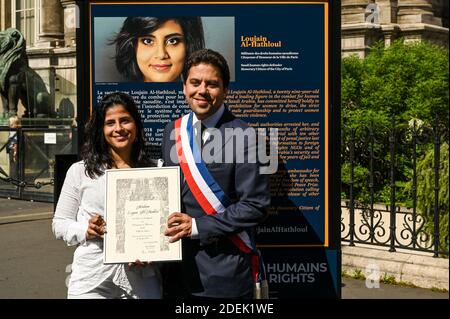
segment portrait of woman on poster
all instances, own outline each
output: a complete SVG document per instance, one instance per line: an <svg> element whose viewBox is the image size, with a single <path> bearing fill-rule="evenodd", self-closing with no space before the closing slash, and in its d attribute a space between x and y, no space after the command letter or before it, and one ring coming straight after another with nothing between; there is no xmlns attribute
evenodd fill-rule
<svg viewBox="0 0 450 319"><path fill-rule="evenodd" d="M120 30L110 42L110 44L115 44L115 62L117 69L122 76L132 82L168 82L179 81L185 65L186 58L193 52L204 47L204 35L201 17L129 17L125 19Z"/></svg>

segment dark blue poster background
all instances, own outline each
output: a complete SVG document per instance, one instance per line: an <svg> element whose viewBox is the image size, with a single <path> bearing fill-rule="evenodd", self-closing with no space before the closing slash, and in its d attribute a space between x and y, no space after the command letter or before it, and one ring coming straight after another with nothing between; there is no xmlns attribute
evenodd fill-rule
<svg viewBox="0 0 450 319"><path fill-rule="evenodd" d="M231 82L226 103L233 113L254 127L269 133L276 131L278 152L269 164L276 165L271 180L272 203L268 220L257 228L257 242L265 261L272 298L308 296L331 297L338 296L338 251L330 249L330 220L328 203L329 115L328 65L329 39L327 24L329 8L327 2L279 4L260 3L244 4L110 4L90 4L91 108L106 93L114 91L124 91L132 95L139 105L144 122L147 142L155 146L154 156L159 156L158 147L162 140L162 131L166 124L189 111L184 99L181 81L164 83L132 82L122 78L115 69L114 50L111 40L119 30L125 18L133 16L197 16L202 18L206 46L224 54L230 64Z"/></svg>

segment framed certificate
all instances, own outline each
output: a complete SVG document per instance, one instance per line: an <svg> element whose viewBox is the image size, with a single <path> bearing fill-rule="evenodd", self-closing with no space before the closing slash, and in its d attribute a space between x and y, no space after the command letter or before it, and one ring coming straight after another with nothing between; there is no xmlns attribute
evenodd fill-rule
<svg viewBox="0 0 450 319"><path fill-rule="evenodd" d="M176 261L182 259L181 242L169 243L169 238L164 235L167 219L170 213L180 211L180 176L179 167L166 167L158 168L113 169L105 171L106 179L105 216L107 231L104 237L104 263L124 263L138 261Z"/></svg>

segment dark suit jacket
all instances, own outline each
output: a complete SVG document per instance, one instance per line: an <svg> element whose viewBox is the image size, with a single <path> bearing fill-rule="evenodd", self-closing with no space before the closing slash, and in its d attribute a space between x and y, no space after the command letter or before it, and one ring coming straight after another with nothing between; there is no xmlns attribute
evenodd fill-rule
<svg viewBox="0 0 450 319"><path fill-rule="evenodd" d="M165 291L167 297L186 297L193 295L204 297L216 297L233 298L251 295L253 290L253 280L251 274L250 255L242 252L230 241L229 235L238 233L245 229L254 237L254 227L266 217L266 208L270 202L269 184L267 175L259 175L259 163L237 163L215 163L207 164L208 171L231 200L232 204L222 214L210 215L205 214L193 196L182 174L181 180L182 211L195 218L199 234L199 239L183 238L183 263L174 263L167 266L164 277ZM175 143L173 132L171 140L171 133L174 127L174 122L170 122L165 129L162 150L165 166L180 165L173 149ZM225 138L225 128L240 128L244 129L249 126L233 116L226 108L224 113L216 126ZM233 144L233 138L226 140L221 141L223 149ZM244 152L248 152L248 145L245 145ZM172 159L170 153L172 149Z"/></svg>

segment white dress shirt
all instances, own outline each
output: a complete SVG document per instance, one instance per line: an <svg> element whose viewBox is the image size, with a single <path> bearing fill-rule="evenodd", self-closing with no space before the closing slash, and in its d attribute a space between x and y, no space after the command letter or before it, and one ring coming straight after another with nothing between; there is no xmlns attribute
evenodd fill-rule
<svg viewBox="0 0 450 319"><path fill-rule="evenodd" d="M78 245L74 254L68 289L68 295L80 295L88 292L100 285L106 280L110 280L128 293L142 289L146 289L150 282L158 281L155 271L155 266L151 264L145 267L134 267L130 270L126 264L103 264L103 239L86 240L86 233L89 219L97 214L104 217L105 187L105 174L93 180L85 174L84 162L80 161L72 165L68 170L52 222L52 230L56 237L65 241L69 246ZM154 291L153 298L161 298L161 291Z"/></svg>

